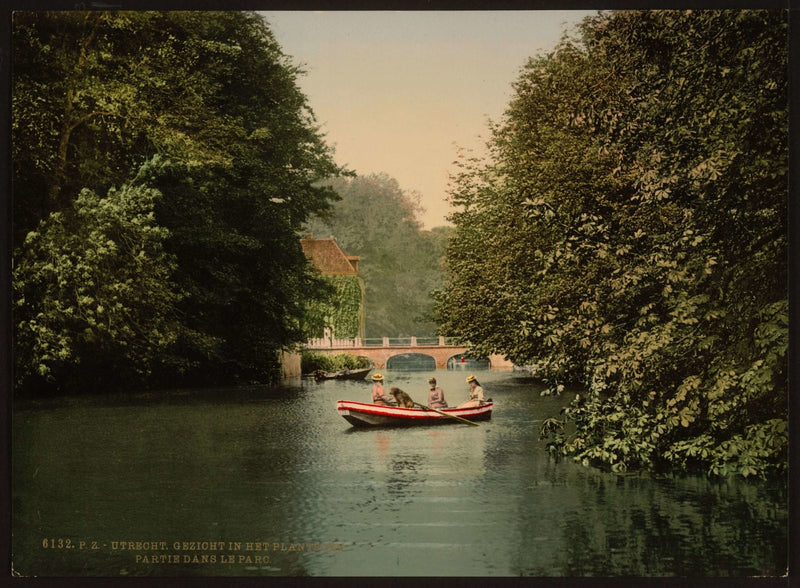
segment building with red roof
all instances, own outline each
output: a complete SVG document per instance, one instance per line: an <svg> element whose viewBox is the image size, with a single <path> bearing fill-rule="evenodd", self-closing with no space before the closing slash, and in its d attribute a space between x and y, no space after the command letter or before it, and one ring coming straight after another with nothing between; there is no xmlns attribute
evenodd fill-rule
<svg viewBox="0 0 800 588"><path fill-rule="evenodd" d="M330 308L326 315L328 319L325 336L347 338L358 337L363 339L365 330L365 320L364 301L365 289L363 280L359 275L360 256L347 255L333 237L317 239L309 235L300 240L302 250L312 266L329 279L336 289L338 296L356 296L359 300L331 300L328 304Z"/></svg>
<svg viewBox="0 0 800 588"><path fill-rule="evenodd" d="M338 244L333 237L318 240L309 235L300 241L304 253L315 268L325 275L357 275L360 256L348 256Z"/></svg>

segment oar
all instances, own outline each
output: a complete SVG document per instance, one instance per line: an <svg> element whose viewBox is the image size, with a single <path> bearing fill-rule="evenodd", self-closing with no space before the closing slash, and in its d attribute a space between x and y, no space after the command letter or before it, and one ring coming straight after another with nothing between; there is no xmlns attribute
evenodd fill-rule
<svg viewBox="0 0 800 588"><path fill-rule="evenodd" d="M416 402L414 404L426 410L432 411L442 415L446 417L452 418L470 425L478 426L478 424L463 418L450 414L444 412Z"/></svg>

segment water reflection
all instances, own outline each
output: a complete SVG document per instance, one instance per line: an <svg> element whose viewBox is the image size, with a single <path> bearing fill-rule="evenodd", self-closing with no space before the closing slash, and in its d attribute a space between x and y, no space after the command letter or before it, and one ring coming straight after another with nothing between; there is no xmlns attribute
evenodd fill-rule
<svg viewBox="0 0 800 588"><path fill-rule="evenodd" d="M600 473L586 473L576 466L564 479L561 514L563 518L552 533L564 552L562 572L578 576L644 576L773 575L785 569L787 553L783 543L772 541L777 537L785 537L785 519L760 516L743 512L748 500L738 490L710 481L704 482L705 488L698 488L697 478L686 479L672 478L653 479L648 476L610 476ZM757 502L784 503L786 496L778 488L762 488ZM551 568L553 562L528 562L518 570L522 575L538 575ZM769 556L765 557L765 543L771 544ZM532 529L523 541L532 541ZM541 513L531 512L526 515L537 518Z"/></svg>
<svg viewBox="0 0 800 588"><path fill-rule="evenodd" d="M379 430L374 432L375 437L378 456L384 459L386 459L389 455L390 448L391 444L391 437L384 431Z"/></svg>
<svg viewBox="0 0 800 588"><path fill-rule="evenodd" d="M427 479L419 473L424 470L424 459L422 455L397 455L390 459L389 467L390 471L386 481L387 491L387 507L394 510L400 510L413 503L413 498L420 493L419 485Z"/></svg>
<svg viewBox="0 0 800 588"><path fill-rule="evenodd" d="M439 428L431 428L426 431L429 439L429 445L431 453L434 457L442 457L445 447L446 433L442 432Z"/></svg>
<svg viewBox="0 0 800 588"><path fill-rule="evenodd" d="M436 367L435 359L429 355L418 353L406 353L392 356L387 360L387 370L412 371L435 371Z"/></svg>
<svg viewBox="0 0 800 588"><path fill-rule="evenodd" d="M488 358L476 358L463 354L457 354L447 360L446 368L449 370L472 371L487 370L491 367L490 362Z"/></svg>
<svg viewBox="0 0 800 588"><path fill-rule="evenodd" d="M475 427L459 424L428 428L362 430L353 428L335 412L337 399L368 400L370 383L341 381L307 382L278 394L255 389L226 394L201 393L115 404L95 399L24 408L14 414L13 510L15 570L40 575L117 575L508 576L738 576L783 574L786 567L787 490L784 484L741 481L716 482L701 476L616 475L549 458L537 438L540 421L555 414L570 398L540 397L538 384L510 373L484 372L477 377L497 405L492 420ZM278 553L269 564L233 568L209 565L135 566L125 554L103 553L89 560L34 548L43 537L67 534L108 539L206 539L321 542L343 545L343 550ZM405 389L414 399L426 399L428 372L387 371L387 382ZM468 396L463 371L434 372L451 405Z"/></svg>

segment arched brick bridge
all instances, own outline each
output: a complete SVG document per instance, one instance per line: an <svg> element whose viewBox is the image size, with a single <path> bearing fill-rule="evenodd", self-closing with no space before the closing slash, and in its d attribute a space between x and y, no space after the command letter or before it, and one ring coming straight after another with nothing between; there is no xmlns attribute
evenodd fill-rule
<svg viewBox="0 0 800 588"><path fill-rule="evenodd" d="M391 357L408 353L416 353L430 356L435 360L437 369L446 369L448 359L468 351L469 347L459 344L453 339L442 337L368 338L336 339L324 337L310 340L305 347L310 350L326 353L348 353L369 358L377 369L385 369L388 361ZM512 367L512 363L497 354L489 357L490 367Z"/></svg>

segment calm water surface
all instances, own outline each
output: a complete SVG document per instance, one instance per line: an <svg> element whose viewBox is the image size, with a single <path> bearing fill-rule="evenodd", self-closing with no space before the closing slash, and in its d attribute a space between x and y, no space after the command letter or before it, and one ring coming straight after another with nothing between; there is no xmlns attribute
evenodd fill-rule
<svg viewBox="0 0 800 588"><path fill-rule="evenodd" d="M477 427L459 424L430 428L353 430L335 410L336 399L369 400L370 382L304 382L278 390L259 388L207 391L176 391L127 399L68 399L16 406L13 417L13 562L15 573L25 576L518 576L783 576L787 565L787 493L784 482L712 481L702 476L659 477L643 474L616 475L549 458L537 438L541 420L555 415L571 396L540 397L540 387L517 372L476 372L496 406L492 420ZM424 403L428 373L385 372L388 386L397 385ZM463 372L439 371L436 375L452 405L467 397Z"/></svg>

